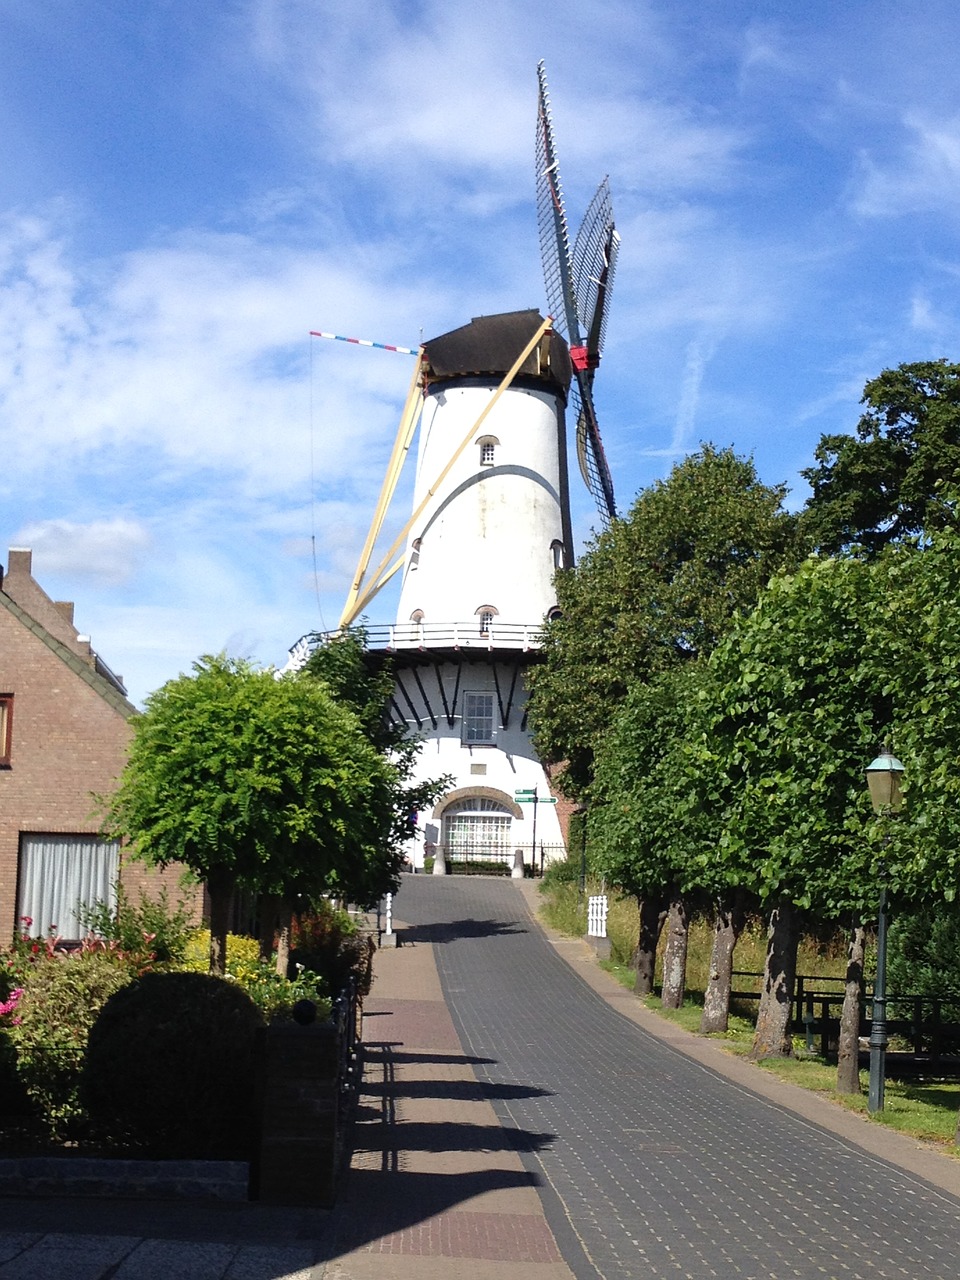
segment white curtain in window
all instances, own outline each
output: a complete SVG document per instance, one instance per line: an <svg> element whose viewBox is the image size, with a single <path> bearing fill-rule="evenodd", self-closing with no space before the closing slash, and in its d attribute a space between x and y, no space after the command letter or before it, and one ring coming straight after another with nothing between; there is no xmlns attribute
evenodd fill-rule
<svg viewBox="0 0 960 1280"><path fill-rule="evenodd" d="M46 834L23 833L21 837L18 916L31 918L32 924L25 930L33 937L46 936L53 927L61 938L77 941L89 931L81 921L82 908L92 908L99 900L115 907L119 857L118 842L104 840L92 835Z"/></svg>

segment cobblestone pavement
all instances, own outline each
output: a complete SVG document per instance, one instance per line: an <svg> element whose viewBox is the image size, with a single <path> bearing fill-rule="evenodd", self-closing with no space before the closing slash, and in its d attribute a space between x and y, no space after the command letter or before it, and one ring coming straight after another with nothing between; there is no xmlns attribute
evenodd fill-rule
<svg viewBox="0 0 960 1280"><path fill-rule="evenodd" d="M433 943L442 988L462 1045L501 1123L514 1132L521 1161L545 1183L541 1193L550 1227L578 1280L701 1277L777 1280L798 1278L953 1280L960 1274L960 1202L955 1197L723 1078L622 1017L565 964L527 913L521 892L508 880L472 878L406 877L395 911L409 926L407 940Z"/></svg>

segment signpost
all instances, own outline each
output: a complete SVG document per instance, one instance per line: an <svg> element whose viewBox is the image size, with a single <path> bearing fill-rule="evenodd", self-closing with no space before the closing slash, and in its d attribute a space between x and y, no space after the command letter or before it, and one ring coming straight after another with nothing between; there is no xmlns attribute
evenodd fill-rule
<svg viewBox="0 0 960 1280"><path fill-rule="evenodd" d="M531 848L531 869L535 871L536 865L536 844L537 808L539 804L546 804L555 805L557 801L556 797L551 796L539 797L538 788L515 789L515 799L517 804L525 804L529 803L534 806L533 811ZM541 858L541 876L543 872L542 857Z"/></svg>

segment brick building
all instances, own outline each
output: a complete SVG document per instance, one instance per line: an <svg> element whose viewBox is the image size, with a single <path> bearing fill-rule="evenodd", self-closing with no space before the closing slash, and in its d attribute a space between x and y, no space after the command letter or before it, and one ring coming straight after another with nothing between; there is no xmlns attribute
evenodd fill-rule
<svg viewBox="0 0 960 1280"><path fill-rule="evenodd" d="M28 932L40 937L54 925L62 938L78 938L84 933L77 902L88 906L99 900L113 901L118 877L136 900L142 888L155 888L169 877L176 898L176 878L171 869L164 877L124 858L116 843L101 839L93 796L110 792L125 762L135 708L127 699L123 682L103 662L73 624L73 603L53 602L33 578L31 550L12 549L6 574L0 577L0 946L8 942L24 915L32 919Z"/></svg>

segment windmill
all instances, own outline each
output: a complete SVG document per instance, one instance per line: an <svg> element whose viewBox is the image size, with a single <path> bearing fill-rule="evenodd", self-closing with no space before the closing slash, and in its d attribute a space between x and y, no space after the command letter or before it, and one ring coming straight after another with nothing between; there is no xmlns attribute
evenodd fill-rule
<svg viewBox="0 0 960 1280"><path fill-rule="evenodd" d="M581 473L605 526L616 516L613 488L592 403L618 247L606 179L591 202L571 250L553 140L543 63L540 67L537 190L541 248L551 317L533 309L478 316L458 328L422 342L418 350L324 334L317 336L416 355L409 391L376 509L339 625L352 627L388 581L401 575L395 623L363 626L368 663L389 665L395 680L390 720L422 743L413 768L417 782L445 774L449 787L436 804L419 812L408 855L417 868L432 858L434 875L462 860L507 862L516 874L564 855L565 836L547 766L540 760L528 721L531 669L542 660L544 620L558 612L557 571L574 563L568 473L568 413L572 407ZM387 548L373 555L414 438L417 442L411 511ZM302 662L315 638L307 637L290 652L293 667Z"/></svg>
<svg viewBox="0 0 960 1280"><path fill-rule="evenodd" d="M620 241L614 225L608 180L604 177L588 207L571 250L550 111L544 61L538 64L539 94L537 136L537 198L539 237L548 305L556 326L568 341L574 374L571 397L576 426L576 448L582 478L595 501L604 526L616 515L613 485L600 434L593 399L593 385L603 346L609 304Z"/></svg>

